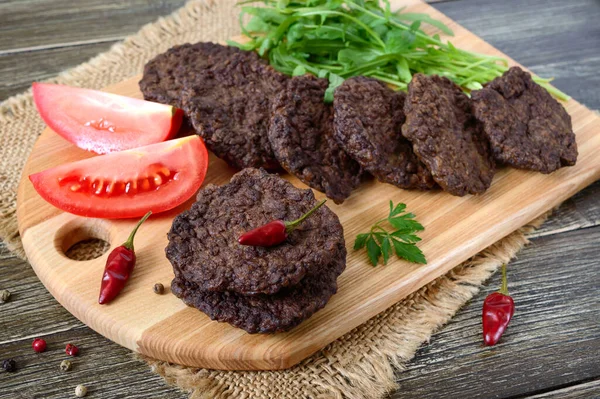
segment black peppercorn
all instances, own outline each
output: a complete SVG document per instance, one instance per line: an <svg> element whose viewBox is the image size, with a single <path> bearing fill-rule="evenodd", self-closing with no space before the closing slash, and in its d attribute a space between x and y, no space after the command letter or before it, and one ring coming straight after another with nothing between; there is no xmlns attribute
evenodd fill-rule
<svg viewBox="0 0 600 399"><path fill-rule="evenodd" d="M16 362L12 359L7 359L2 362L2 367L5 371L10 372L15 372L16 370Z"/></svg>
<svg viewBox="0 0 600 399"><path fill-rule="evenodd" d="M157 295L162 295L164 292L164 285L160 283L156 283L153 288L154 293L159 294Z"/></svg>

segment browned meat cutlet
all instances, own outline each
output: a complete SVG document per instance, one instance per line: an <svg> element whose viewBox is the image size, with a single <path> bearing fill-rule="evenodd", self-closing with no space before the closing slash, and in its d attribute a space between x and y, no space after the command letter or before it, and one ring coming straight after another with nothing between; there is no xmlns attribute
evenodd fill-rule
<svg viewBox="0 0 600 399"><path fill-rule="evenodd" d="M475 116L483 123L485 133L491 144L491 148L496 160L515 167L550 173L562 167L575 165L578 154L575 136L572 129L571 118L562 105L557 101L543 88L534 82L530 74L517 67L512 67L500 77L496 78L482 89L472 93Z"/></svg>
<svg viewBox="0 0 600 399"><path fill-rule="evenodd" d="M232 291L243 295L272 294L299 283L306 275L334 262L341 254L345 260L345 244L342 227L337 216L324 205L291 233L284 243L273 247L241 246L237 240L241 234L274 220L295 220L317 204L311 189L298 189L277 175L269 174L263 170L248 168L236 174L228 184L220 186L208 185L200 191L191 209L177 216L168 235L169 243L166 249L166 256L172 264L176 278L197 285L201 291Z"/></svg>
<svg viewBox="0 0 600 399"><path fill-rule="evenodd" d="M284 169L293 174L309 186L324 193L338 204L343 202L359 184L361 180L361 169L358 163L351 158L343 151L334 137L333 126L333 110L331 105L324 103L324 93L328 86L328 80L317 78L311 75L293 77L288 83L287 88L276 97L273 107L269 132L270 143L277 159Z"/></svg>
<svg viewBox="0 0 600 399"><path fill-rule="evenodd" d="M410 143L402 136L401 127L405 120L403 106L405 97L404 93L396 93L377 79L359 76L350 78L337 88L334 94L334 122L335 136L343 149L363 167L380 181L396 185L401 188L416 188L424 190L433 188L435 184L430 173L426 167L414 154Z"/></svg>
<svg viewBox="0 0 600 399"><path fill-rule="evenodd" d="M458 86L445 77L415 74L408 88L408 93L404 108L406 115L406 121L402 128L403 135L412 142L414 152L427 166L436 182L445 190L454 195L460 196L483 193L491 184L495 171L495 164L489 148L489 144L483 134L481 127L472 114L470 100Z"/></svg>
<svg viewBox="0 0 600 399"><path fill-rule="evenodd" d="M233 54L223 63L197 74L195 79L188 81L182 93L182 107L197 132L205 141L209 149L232 166L241 169L248 167L262 167L268 169L277 169L279 165L269 144L268 133L273 98L284 89L289 78L257 60L249 60L245 54Z"/></svg>
<svg viewBox="0 0 600 399"><path fill-rule="evenodd" d="M330 298L337 290L337 278L345 268L345 248L344 253L336 256L331 263L321 267L318 273L311 273L296 285L280 291L272 295L246 296L231 292L210 292L199 290L197 285L178 278L174 279L172 283L172 292L187 304L200 310L209 316L213 320L229 323L250 333L269 333L286 331L296 326L320 309L324 307Z"/></svg>
<svg viewBox="0 0 600 399"><path fill-rule="evenodd" d="M224 62L234 54L239 54L253 62L263 62L255 52L243 51L235 47L221 45L209 42L201 42L193 44L185 44L173 47L164 53L159 54L145 65L143 76L139 83L140 88L146 100L172 105L181 108L181 91L189 80L194 78L199 72Z"/></svg>

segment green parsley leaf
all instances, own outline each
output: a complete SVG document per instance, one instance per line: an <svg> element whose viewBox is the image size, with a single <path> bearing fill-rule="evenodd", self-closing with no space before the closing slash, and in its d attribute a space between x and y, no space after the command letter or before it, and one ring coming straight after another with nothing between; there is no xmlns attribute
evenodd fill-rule
<svg viewBox="0 0 600 399"><path fill-rule="evenodd" d="M378 260L381 255L381 250L380 246L376 243L373 237L374 236L369 236L369 237L366 244L368 257L373 266L377 266Z"/></svg>
<svg viewBox="0 0 600 399"><path fill-rule="evenodd" d="M391 218L405 211L406 207L406 205L402 203L398 203L394 208L392 200L391 202L390 200L390 211L389 218Z"/></svg>
<svg viewBox="0 0 600 399"><path fill-rule="evenodd" d="M393 240L394 248L397 256L405 259L411 262L423 264L427 263L425 258L421 250L414 244L408 244L401 242L397 240Z"/></svg>
<svg viewBox="0 0 600 399"><path fill-rule="evenodd" d="M404 230L421 231L425 228L417 221L410 218L400 216L400 217L389 218L388 221L395 229L400 230Z"/></svg>
<svg viewBox="0 0 600 399"><path fill-rule="evenodd" d="M356 238L354 245L354 249L357 250L364 248L366 244L367 239L369 238L369 234L359 234Z"/></svg>
<svg viewBox="0 0 600 399"><path fill-rule="evenodd" d="M389 259L389 255L391 251L391 247L390 240L388 237L384 237L382 245L381 243L381 250L383 255L383 259L384 265L387 265Z"/></svg>
<svg viewBox="0 0 600 399"><path fill-rule="evenodd" d="M421 240L415 233L424 229L422 225L415 220L415 215L411 213L406 212L406 205L402 203L395 205L390 200L388 217L381 220L374 224L368 233L362 233L357 235L354 245L354 250L360 250L366 246L368 256L370 263L375 267L382 256L384 265L388 263L392 250L400 258L416 263L426 263L426 259L422 252L415 244ZM389 232L382 224L386 222L397 230Z"/></svg>

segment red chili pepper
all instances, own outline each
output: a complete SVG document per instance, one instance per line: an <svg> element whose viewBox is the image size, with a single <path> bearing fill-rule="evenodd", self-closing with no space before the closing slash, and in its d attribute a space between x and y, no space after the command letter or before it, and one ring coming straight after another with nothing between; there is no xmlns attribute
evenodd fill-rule
<svg viewBox="0 0 600 399"><path fill-rule="evenodd" d="M127 241L122 245L116 248L109 254L102 279L98 304L105 304L113 300L121 291L124 287L135 265L136 259L133 242L135 234L142 223L153 213L150 210L137 224L131 233Z"/></svg>
<svg viewBox="0 0 600 399"><path fill-rule="evenodd" d="M279 220L275 220L254 229L243 234L238 238L238 242L242 245L268 247L277 245L283 242L293 230L297 228L301 223L324 204L327 200L325 199L299 218L291 222Z"/></svg>
<svg viewBox="0 0 600 399"><path fill-rule="evenodd" d="M484 343L488 346L492 346L496 344L506 329L514 313L515 304L512 298L508 294L507 285L506 264L502 265L502 286L499 292L495 292L487 296L484 301L482 317Z"/></svg>

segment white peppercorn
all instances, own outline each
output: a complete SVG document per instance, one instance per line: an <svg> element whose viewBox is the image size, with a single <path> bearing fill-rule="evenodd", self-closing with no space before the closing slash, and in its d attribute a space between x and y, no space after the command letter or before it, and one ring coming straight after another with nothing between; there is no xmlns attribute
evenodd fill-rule
<svg viewBox="0 0 600 399"><path fill-rule="evenodd" d="M63 360L60 365L60 369L63 371L70 371L72 368L72 363L68 360Z"/></svg>
<svg viewBox="0 0 600 399"><path fill-rule="evenodd" d="M85 397L87 394L87 388L83 385L78 385L75 389L75 393L76 397Z"/></svg>
<svg viewBox="0 0 600 399"><path fill-rule="evenodd" d="M8 302L10 299L11 295L10 291L6 290L0 290L0 304L2 304Z"/></svg>

